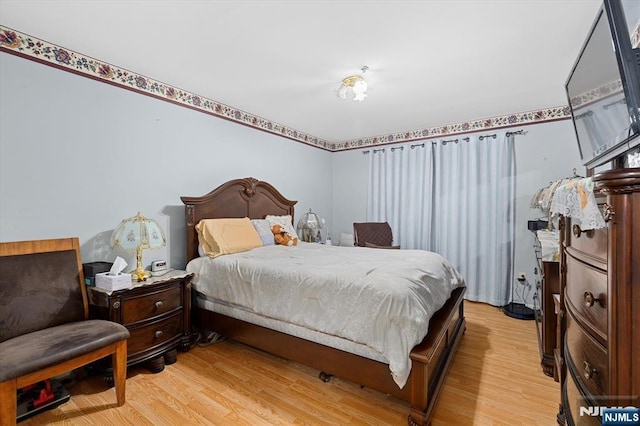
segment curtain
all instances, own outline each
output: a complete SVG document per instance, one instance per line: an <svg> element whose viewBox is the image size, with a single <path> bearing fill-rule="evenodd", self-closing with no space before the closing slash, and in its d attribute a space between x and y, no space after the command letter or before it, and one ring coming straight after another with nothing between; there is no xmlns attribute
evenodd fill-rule
<svg viewBox="0 0 640 426"><path fill-rule="evenodd" d="M395 244L406 248L430 250L431 220L431 207L430 190L433 180L431 151L426 144L417 144L390 148L377 149L370 152L369 182L367 216L367 220L374 222L388 222L392 228Z"/></svg>
<svg viewBox="0 0 640 426"><path fill-rule="evenodd" d="M515 156L513 136L508 137L504 133L481 140L479 136L460 138L455 142L436 142L412 148L377 150L371 155L368 216L369 221L388 221L394 233L394 240L405 249L424 249L440 253L454 265L464 277L467 284L465 298L498 306L507 305L514 277L515 201Z"/></svg>

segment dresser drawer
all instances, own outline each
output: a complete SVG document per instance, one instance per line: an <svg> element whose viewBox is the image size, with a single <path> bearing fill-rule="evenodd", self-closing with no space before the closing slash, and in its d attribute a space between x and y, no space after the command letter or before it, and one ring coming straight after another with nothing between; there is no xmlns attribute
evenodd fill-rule
<svg viewBox="0 0 640 426"><path fill-rule="evenodd" d="M182 302L181 295L182 291L180 286L177 285L160 291L150 292L140 296L122 299L122 321L123 325L128 325L178 309L182 306Z"/></svg>
<svg viewBox="0 0 640 426"><path fill-rule="evenodd" d="M609 374L608 365L608 354L606 349L590 336L568 315L566 325L566 333L565 335L567 352L564 359L570 359L576 370L575 374L579 376L578 380L585 385L593 395L606 395L608 392Z"/></svg>
<svg viewBox="0 0 640 426"><path fill-rule="evenodd" d="M155 348L162 344L182 335L183 321L182 311L177 313L165 319L142 327L130 329L130 336L128 340L128 356L133 357L139 352Z"/></svg>
<svg viewBox="0 0 640 426"><path fill-rule="evenodd" d="M564 385L563 394L563 403L565 415L567 419L566 425L595 426L601 426L601 417L597 416L595 408L601 405L592 402L588 402L581 394L572 376L568 374Z"/></svg>
<svg viewBox="0 0 640 426"><path fill-rule="evenodd" d="M570 227L567 233L566 240L566 245L572 254L601 269L606 270L607 266L608 234L608 228L583 231L578 224L571 224L570 219L568 223Z"/></svg>
<svg viewBox="0 0 640 426"><path fill-rule="evenodd" d="M577 320L606 346L607 338L607 276L605 272L580 261L569 254L566 257L566 298L565 303Z"/></svg>

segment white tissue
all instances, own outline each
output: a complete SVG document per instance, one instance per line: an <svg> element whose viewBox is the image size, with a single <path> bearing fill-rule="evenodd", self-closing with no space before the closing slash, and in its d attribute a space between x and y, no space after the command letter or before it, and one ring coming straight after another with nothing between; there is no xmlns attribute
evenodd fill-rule
<svg viewBox="0 0 640 426"><path fill-rule="evenodd" d="M111 268L110 267L109 275L118 275L126 268L128 264L127 263L124 259L119 256L117 256Z"/></svg>

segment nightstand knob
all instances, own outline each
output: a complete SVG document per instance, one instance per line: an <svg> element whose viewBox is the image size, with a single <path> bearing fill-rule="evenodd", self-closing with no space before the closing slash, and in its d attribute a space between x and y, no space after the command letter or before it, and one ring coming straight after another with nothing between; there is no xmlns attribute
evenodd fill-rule
<svg viewBox="0 0 640 426"><path fill-rule="evenodd" d="M594 297L594 295L590 292L585 292L583 298L584 304L586 307L590 307L594 305L595 302L599 302L601 300L598 298Z"/></svg>
<svg viewBox="0 0 640 426"><path fill-rule="evenodd" d="M156 339L158 339L162 337L163 333L161 330L158 330L157 332L156 330L154 334Z"/></svg>
<svg viewBox="0 0 640 426"><path fill-rule="evenodd" d="M163 302L162 301L158 301L154 304L156 308L156 309L160 309L163 305Z"/></svg>
<svg viewBox="0 0 640 426"><path fill-rule="evenodd" d="M585 378L588 379L592 379L596 373L597 371L595 368L591 367L591 366L587 361L583 361L583 373Z"/></svg>

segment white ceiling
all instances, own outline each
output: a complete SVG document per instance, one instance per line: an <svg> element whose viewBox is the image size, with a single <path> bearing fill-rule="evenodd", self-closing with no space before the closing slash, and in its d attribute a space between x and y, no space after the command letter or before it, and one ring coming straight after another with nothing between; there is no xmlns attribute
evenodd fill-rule
<svg viewBox="0 0 640 426"><path fill-rule="evenodd" d="M43 40L228 105L331 142L337 142L566 105L564 84L601 3L597 0L301 1L227 1L183 0L148 1L0 0L0 24ZM339 99L334 92L344 77L358 72L363 65L367 65L368 97L363 103Z"/></svg>

